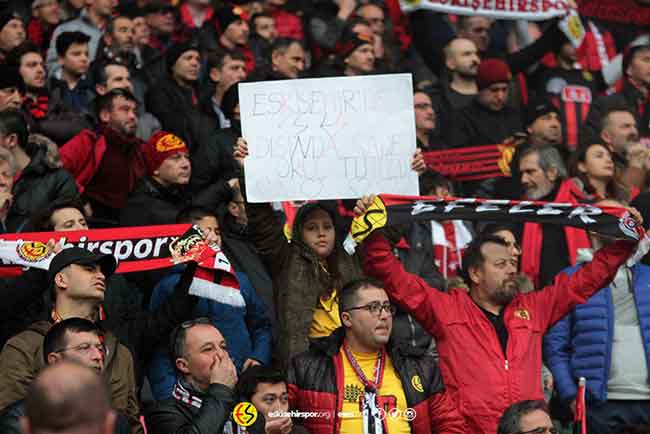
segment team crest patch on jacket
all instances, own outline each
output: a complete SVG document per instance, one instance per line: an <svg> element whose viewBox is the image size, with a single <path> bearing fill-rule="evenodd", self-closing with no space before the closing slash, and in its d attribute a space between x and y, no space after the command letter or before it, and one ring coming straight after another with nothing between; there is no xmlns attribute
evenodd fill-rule
<svg viewBox="0 0 650 434"><path fill-rule="evenodd" d="M529 321L530 319L530 315L527 309L519 309L514 312L514 316L521 319Z"/></svg>
<svg viewBox="0 0 650 434"><path fill-rule="evenodd" d="M421 393L425 392L420 378L418 375L414 375L411 379L411 383L414 389Z"/></svg>

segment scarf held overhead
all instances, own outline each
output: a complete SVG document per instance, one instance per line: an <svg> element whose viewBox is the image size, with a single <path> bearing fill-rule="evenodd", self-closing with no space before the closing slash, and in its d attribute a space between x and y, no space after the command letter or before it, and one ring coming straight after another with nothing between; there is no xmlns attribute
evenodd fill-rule
<svg viewBox="0 0 650 434"><path fill-rule="evenodd" d="M32 267L47 270L55 253L47 245L48 240L52 239L64 248L79 247L95 252L114 256L118 263L116 274L167 268L190 261L195 261L199 264L189 290L190 294L199 296L235 306L245 306L244 300L239 291L239 285L232 266L225 255L218 246L209 245L204 241L199 228L186 224L153 226L131 227L64 232L45 232L10 234L4 234L0 242L0 277L14 277L21 274L23 267Z"/></svg>
<svg viewBox="0 0 650 434"><path fill-rule="evenodd" d="M531 222L556 224L590 230L607 236L632 240L639 240L644 234L643 228L639 227L626 209L618 207L600 207L584 204L552 203L528 201L494 200L470 198L451 198L386 195L375 196L374 201L364 214L354 218L349 233L344 243L344 248L349 254L353 253L357 245L376 229L397 224L406 224L419 220L468 220L473 221Z"/></svg>

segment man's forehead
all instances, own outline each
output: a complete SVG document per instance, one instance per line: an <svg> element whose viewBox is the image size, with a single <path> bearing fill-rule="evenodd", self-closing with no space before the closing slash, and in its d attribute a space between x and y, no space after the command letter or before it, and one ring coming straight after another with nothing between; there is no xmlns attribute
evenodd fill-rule
<svg viewBox="0 0 650 434"><path fill-rule="evenodd" d="M187 330L187 339L188 343L192 342L199 346L201 346L205 344L213 341L220 345L224 341L223 337L217 328L212 325L208 324L196 324Z"/></svg>
<svg viewBox="0 0 650 434"><path fill-rule="evenodd" d="M500 244L496 242L485 242L481 247L482 252L487 259L495 260L503 258L510 258L508 246Z"/></svg>
<svg viewBox="0 0 650 434"><path fill-rule="evenodd" d="M81 332L68 330L66 333L66 341L70 344L77 342L91 342L100 343L100 338L96 332L87 331Z"/></svg>
<svg viewBox="0 0 650 434"><path fill-rule="evenodd" d="M281 395L287 392L287 388L286 383L284 381L276 383L262 382L258 383L255 390L255 394L277 394Z"/></svg>
<svg viewBox="0 0 650 434"><path fill-rule="evenodd" d="M385 290L381 288L378 288L373 286L369 286L358 290L357 295L358 299L363 302L382 301L386 301L389 299L387 294Z"/></svg>

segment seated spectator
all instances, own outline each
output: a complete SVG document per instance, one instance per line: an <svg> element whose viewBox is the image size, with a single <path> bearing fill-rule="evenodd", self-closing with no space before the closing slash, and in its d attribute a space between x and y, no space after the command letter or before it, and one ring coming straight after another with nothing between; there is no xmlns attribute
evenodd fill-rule
<svg viewBox="0 0 650 434"><path fill-rule="evenodd" d="M64 167L72 173L80 190L90 202L95 217L116 222L129 194L135 187L136 183L145 172L145 162L142 150L143 142L136 135L138 123L136 99L129 90L117 88L98 98L97 105L99 125L98 131L84 130L64 145L60 152Z"/></svg>
<svg viewBox="0 0 650 434"><path fill-rule="evenodd" d="M57 26L51 38L46 57L47 68L51 76L57 76L60 68L60 57L62 56L58 47L58 39L61 34L68 32L80 32L86 35L88 46L87 57L88 63L92 62L96 57L100 40L110 20L113 13L113 2L105 0L87 0L80 6L83 8L78 16Z"/></svg>
<svg viewBox="0 0 650 434"><path fill-rule="evenodd" d="M255 68L255 59L250 49L249 42L250 28L247 21L247 16L241 7L237 6L231 6L226 4L215 11L215 23L218 35L217 42L218 46L222 49L229 52L237 49L243 51L246 59L246 70L247 74L252 73Z"/></svg>
<svg viewBox="0 0 650 434"><path fill-rule="evenodd" d="M16 110L20 109L25 91L25 83L23 81L16 65L0 64L0 113L9 110Z"/></svg>
<svg viewBox="0 0 650 434"><path fill-rule="evenodd" d="M223 102L224 95L230 87L245 79L247 75L245 67L245 58L244 53L239 50L234 50L230 52L226 52L221 50L217 50L208 54L207 59L207 69L209 80L214 86L214 92L205 95L201 103L201 108L204 114L212 119L218 129L225 129L231 127L231 120L225 116L221 107Z"/></svg>
<svg viewBox="0 0 650 434"><path fill-rule="evenodd" d="M8 150L0 147L0 233L3 233L7 232L6 227L7 218L13 202L13 194L12 194L14 179L16 172L16 163L12 153Z"/></svg>
<svg viewBox="0 0 650 434"><path fill-rule="evenodd" d="M219 330L215 328L206 317L183 323L174 330L170 338L170 353L174 361L174 365L179 374L179 378L174 387L172 398L164 401L157 402L155 406L146 416L147 427L153 434L177 434L184 429L190 432L213 433L221 433L229 419L232 409L236 402L233 390L237 382L236 368L228 354L226 342Z"/></svg>
<svg viewBox="0 0 650 434"><path fill-rule="evenodd" d="M11 50L25 41L26 37L24 24L21 17L19 15L11 13L5 13L0 16L0 62L4 62L7 55Z"/></svg>
<svg viewBox="0 0 650 434"><path fill-rule="evenodd" d="M281 372L265 366L254 366L242 373L239 378L236 389L239 400L252 403L258 411L258 417L265 422L253 424L248 430L253 434L271 434L279 432L290 434L308 434L307 430L301 425L294 425L290 417L273 414L276 413L289 412L289 406L287 382L286 378Z"/></svg>
<svg viewBox="0 0 650 434"><path fill-rule="evenodd" d="M213 120L201 113L199 104L198 83L201 61L201 57L198 45L193 42L188 42L170 47L166 52L167 74L148 92L146 106L156 118L158 118L164 130L176 135L185 141L192 152L200 146L213 131L217 128Z"/></svg>
<svg viewBox="0 0 650 434"><path fill-rule="evenodd" d="M497 434L513 434L547 432L551 434L558 434L559 431L555 428L551 420L549 412L545 402L541 400L525 400L513 404L505 410L499 421L497 430Z"/></svg>
<svg viewBox="0 0 650 434"><path fill-rule="evenodd" d="M299 354L290 361L288 377L290 406L300 411L325 411L330 415L326 419L308 418L302 422L309 431L325 430L336 433L355 433L384 432L384 426L391 432L395 431L419 433L443 432L448 433L465 433L465 425L450 394L445 391L440 372L433 357L399 351L389 343L395 309L379 281L368 279L350 281L339 293L341 327L328 337L315 342L309 351ZM409 421L403 412L408 408L418 413L414 420ZM399 415L381 417L384 411L386 415Z"/></svg>
<svg viewBox="0 0 650 434"><path fill-rule="evenodd" d="M78 317L97 320L97 309L104 299L105 278L113 273L116 267L115 258L105 255L96 255L79 248L69 248L56 255L51 263L48 276L49 281L53 286L56 296L50 320L36 322L25 331L11 338L0 353L0 365L2 372L12 373L4 376L0 379L0 408L4 409L15 401L25 398L28 386L45 364L42 351L44 337L54 323L73 317ZM134 366L131 353L112 333L106 332L104 342L110 356L104 362L103 378L108 381L113 404L117 410L126 414L133 426L139 425L138 419L139 411L135 390Z"/></svg>
<svg viewBox="0 0 650 434"><path fill-rule="evenodd" d="M227 203L232 199L233 189L238 183L237 179L232 179L213 184L202 190L190 190L188 186L192 170L187 146L179 137L164 131L160 131L152 136L150 140L143 146L143 153L146 166L146 176L141 178L120 212L120 223L125 226L134 226L158 224L173 224L179 211L189 205L204 206L215 211L220 203Z"/></svg>
<svg viewBox="0 0 650 434"><path fill-rule="evenodd" d="M61 21L61 8L57 0L34 0L31 5L32 11L32 17L27 26L27 39L38 48L40 54L44 56L48 48L55 29Z"/></svg>
<svg viewBox="0 0 650 434"><path fill-rule="evenodd" d="M435 149L434 139L434 135L437 125L437 115L434 109L431 97L425 92L416 90L413 94L413 98L415 118L416 139L417 147L421 149L425 152Z"/></svg>
<svg viewBox="0 0 650 434"><path fill-rule="evenodd" d="M32 42L25 42L12 50L8 55L6 60L8 64L17 66L25 86L25 93L22 104L22 108L25 113L32 132L40 132L59 144L65 143L85 128L90 128L92 124L92 118L72 111L63 101L61 92L56 92L52 97L47 86L47 76L42 55L39 49Z"/></svg>
<svg viewBox="0 0 650 434"><path fill-rule="evenodd" d="M586 198L594 200L613 199L627 203L635 197L638 193L638 189L634 188L629 189L616 182L613 152L607 147L598 143L588 144L579 147L572 156L570 167L570 174L574 177L573 182L578 186L578 190L583 192Z"/></svg>
<svg viewBox="0 0 650 434"><path fill-rule="evenodd" d="M128 68L122 64L110 60L103 63L96 63L94 67L95 91L98 96L102 96L114 89L126 89L133 93L133 83L131 79L131 74ZM147 111L144 105L139 103L137 107L138 119L137 123L136 136L140 139L144 141L148 140L153 134L161 129L161 125L157 118Z"/></svg>
<svg viewBox="0 0 650 434"><path fill-rule="evenodd" d="M277 37L277 31L275 25L275 21L271 15L265 12L261 12L253 15L250 19L250 32L249 45L255 59L255 69L268 68L268 55L271 45Z"/></svg>
<svg viewBox="0 0 650 434"><path fill-rule="evenodd" d="M228 304L226 300L216 300L201 296L194 312L195 317L208 317L214 326L219 329L229 345L227 352L240 373L258 364L269 365L271 357L272 333L268 309L259 297L246 274L240 270L234 269L239 285L239 290L245 303L244 307ZM176 381L174 366L168 352L159 348L150 363L148 376L154 396L158 400L170 398ZM198 226L206 236L206 240L219 252L222 243L219 224L215 212L195 207L182 210L176 219L176 223L191 223ZM168 298L181 276L184 266L177 266L163 278L154 290L149 307L151 311L157 311L163 302Z"/></svg>
<svg viewBox="0 0 650 434"><path fill-rule="evenodd" d="M175 31L177 24L175 8L167 2L163 0L154 0L147 3L145 9L145 20L149 30L148 46L154 55L164 55L169 47L183 41L182 37ZM144 59L149 63L154 59Z"/></svg>
<svg viewBox="0 0 650 434"><path fill-rule="evenodd" d="M48 276L48 283L54 286L54 298L49 320L35 322L28 329L9 340L0 353L0 370L14 374L0 378L0 409L25 396L27 386L43 366L42 356L39 351L43 337L53 324L71 317L82 317L97 322L104 328L104 322L100 317L100 305L105 301L106 277L111 275L117 266L113 256L94 254L82 248L73 247L64 249L53 257ZM119 331L113 332L112 345L107 346L109 357L106 362L105 378L114 392L113 403L116 409L128 416L132 426L139 428L136 377L143 367L134 364L134 360L148 360L153 351L176 325L187 319L196 302L196 297L187 294L197 266L193 263L187 267L173 295L157 313L145 313L137 312L119 326ZM128 348L133 350L133 356Z"/></svg>
<svg viewBox="0 0 650 434"><path fill-rule="evenodd" d="M43 339L42 354L46 365L55 365L61 363L75 363L93 370L98 375L102 375L105 369L105 364L108 360L107 349L106 334L94 323L86 319L73 317L62 321L52 326ZM26 408L25 400L20 400L7 407L0 415L0 431L4 434L23 434L20 423L21 416L25 415ZM118 414L115 430L109 432L117 434L126 434L130 433L128 421L125 417ZM39 381L40 373L35 382Z"/></svg>
<svg viewBox="0 0 650 434"><path fill-rule="evenodd" d="M375 71L375 64L376 56L373 44L374 42L372 35L362 34L351 34L347 39L343 41L338 56L342 64L343 70L343 75L348 76L366 75Z"/></svg>
<svg viewBox="0 0 650 434"><path fill-rule="evenodd" d="M306 57L305 50L302 44L297 40L285 38L278 38L271 46L269 51L270 55L270 59L271 71L270 76L266 78L270 80L277 79L293 79L302 77L306 67Z"/></svg>
<svg viewBox="0 0 650 434"><path fill-rule="evenodd" d="M56 50L61 68L53 73L50 69L50 97L62 100L67 109L76 113L90 113L89 103L92 98L92 90L90 82L86 75L89 69L90 62L88 52L88 43L90 39L84 32L64 32L57 37Z"/></svg>
<svg viewBox="0 0 650 434"><path fill-rule="evenodd" d="M118 429L114 413L110 407L110 400L106 391L106 387L93 372L84 367L68 363L62 363L44 370L35 381L26 400L26 418L20 423L25 434L39 434L56 430L60 432L71 430L83 429L86 434L109 434Z"/></svg>
<svg viewBox="0 0 650 434"><path fill-rule="evenodd" d="M265 11L274 21L277 35L276 36L284 38L289 38L301 41L305 41L305 33L303 27L303 21L300 15L301 11L297 11L296 8L290 9L292 5L286 0L266 0L264 5Z"/></svg>
<svg viewBox="0 0 650 434"><path fill-rule="evenodd" d="M52 167L46 156L47 150L42 147L28 146L28 131L26 122L22 114L16 111L0 112L0 145L9 151L13 156L16 163L16 170L19 176L14 179L12 204L7 221L7 227L12 231L19 231L26 222L32 212L45 207L56 200L77 198L79 194L73 179L69 172L63 169Z"/></svg>

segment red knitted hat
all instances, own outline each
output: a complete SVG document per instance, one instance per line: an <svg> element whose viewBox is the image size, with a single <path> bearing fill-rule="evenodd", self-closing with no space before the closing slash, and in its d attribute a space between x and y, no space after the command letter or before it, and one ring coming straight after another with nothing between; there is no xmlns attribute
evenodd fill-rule
<svg viewBox="0 0 650 434"><path fill-rule="evenodd" d="M189 153L187 146L183 140L177 136L168 132L160 131L152 135L148 141L143 145L143 151L148 175L152 176L157 169L158 169L165 159L180 152Z"/></svg>
<svg viewBox="0 0 650 434"><path fill-rule="evenodd" d="M494 58L482 60L478 68L477 75L477 84L480 90L486 88L495 83L508 83L513 78L509 66L502 60Z"/></svg>

